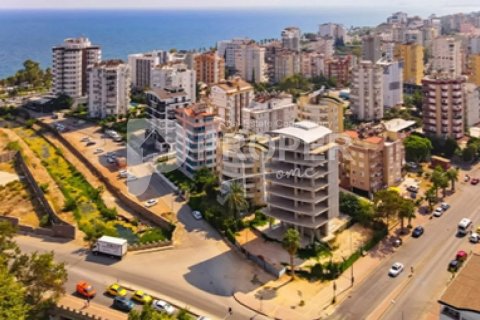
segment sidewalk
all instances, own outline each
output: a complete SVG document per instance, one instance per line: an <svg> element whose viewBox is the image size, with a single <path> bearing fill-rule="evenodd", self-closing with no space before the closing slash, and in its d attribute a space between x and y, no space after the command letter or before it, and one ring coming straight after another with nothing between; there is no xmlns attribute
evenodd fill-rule
<svg viewBox="0 0 480 320"><path fill-rule="evenodd" d="M87 307L85 303L86 300L82 299L69 295L64 295L57 304L57 307L55 311L55 315L68 317L70 314L81 315L86 319L92 319L115 320L124 320L128 319L128 314L103 306L91 301Z"/></svg>

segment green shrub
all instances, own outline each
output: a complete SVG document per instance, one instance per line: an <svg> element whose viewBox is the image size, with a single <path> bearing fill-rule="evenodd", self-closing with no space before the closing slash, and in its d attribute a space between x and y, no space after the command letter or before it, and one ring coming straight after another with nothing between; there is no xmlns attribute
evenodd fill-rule
<svg viewBox="0 0 480 320"><path fill-rule="evenodd" d="M40 227L46 227L50 226L50 220L48 214L44 214L40 219L40 223L39 221Z"/></svg>
<svg viewBox="0 0 480 320"><path fill-rule="evenodd" d="M47 183L42 183L44 184L40 184L39 187L42 191L44 193L48 193L49 184Z"/></svg>
<svg viewBox="0 0 480 320"><path fill-rule="evenodd" d="M64 212L74 211L77 207L76 201L74 199L70 198L66 198L62 210Z"/></svg>
<svg viewBox="0 0 480 320"><path fill-rule="evenodd" d="M163 230L159 228L152 228L141 235L138 241L138 242L142 244L152 242L163 241L167 240L168 237L165 235L164 230Z"/></svg>
<svg viewBox="0 0 480 320"><path fill-rule="evenodd" d="M225 237L226 235L227 239L233 243L236 243L236 239L235 234L232 230L228 229L225 232Z"/></svg>

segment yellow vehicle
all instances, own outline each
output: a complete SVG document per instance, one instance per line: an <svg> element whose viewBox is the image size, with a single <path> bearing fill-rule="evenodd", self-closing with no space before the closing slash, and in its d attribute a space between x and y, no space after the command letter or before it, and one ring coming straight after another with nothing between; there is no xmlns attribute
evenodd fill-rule
<svg viewBox="0 0 480 320"><path fill-rule="evenodd" d="M142 304L148 304L152 301L152 297L141 290L136 290L138 291L135 291L132 297L132 300L134 300Z"/></svg>
<svg viewBox="0 0 480 320"><path fill-rule="evenodd" d="M114 283L107 288L107 293L110 295L115 296L124 297L128 294L127 293L126 289L122 288L119 284L115 283Z"/></svg>

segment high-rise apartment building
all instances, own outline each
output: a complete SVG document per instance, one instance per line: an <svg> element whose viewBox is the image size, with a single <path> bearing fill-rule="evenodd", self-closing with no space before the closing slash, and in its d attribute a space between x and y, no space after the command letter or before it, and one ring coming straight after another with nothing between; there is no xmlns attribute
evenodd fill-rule
<svg viewBox="0 0 480 320"><path fill-rule="evenodd" d="M325 68L325 64L326 60L324 54L316 52L306 51L301 53L300 60L301 61L300 72L304 77L309 78L313 78L323 76L326 74Z"/></svg>
<svg viewBox="0 0 480 320"><path fill-rule="evenodd" d="M352 57L348 55L346 56L337 56L330 60L326 61L326 74L328 78L332 78L336 80L338 86L345 86L350 83L351 78L350 73L352 66Z"/></svg>
<svg viewBox="0 0 480 320"><path fill-rule="evenodd" d="M339 212L338 205L339 198L338 175L338 164L337 151L329 129L308 121L296 122L293 126L273 131L275 138L275 151L267 166L267 171L272 172L266 176L267 184L267 208L264 213L270 217L280 220L284 226L296 228L302 236L308 237L311 241L320 240L330 235L329 221L333 218L338 217Z"/></svg>
<svg viewBox="0 0 480 320"><path fill-rule="evenodd" d="M464 93L462 87L465 81L465 77L453 77L448 74L433 74L435 75L425 77L422 81L423 93L423 130L425 134L459 139L464 136L464 101Z"/></svg>
<svg viewBox="0 0 480 320"><path fill-rule="evenodd" d="M293 101L293 97L287 94L269 93L262 93L257 95L248 107L243 108L242 113L242 129L257 134L265 133L292 125L297 117L297 106Z"/></svg>
<svg viewBox="0 0 480 320"><path fill-rule="evenodd" d="M480 124L480 88L476 85L472 83L464 83L465 107L465 118L466 128L470 128Z"/></svg>
<svg viewBox="0 0 480 320"><path fill-rule="evenodd" d="M195 57L195 64L196 76L197 82L202 82L211 85L219 82L225 78L225 63L224 58L220 57L214 52L206 52Z"/></svg>
<svg viewBox="0 0 480 320"><path fill-rule="evenodd" d="M474 54L469 57L469 65L470 73L469 82L471 82L478 86L480 86L480 54Z"/></svg>
<svg viewBox="0 0 480 320"><path fill-rule="evenodd" d="M370 61L361 61L358 65L353 68L353 72L350 97L351 101L351 110L353 115L359 120L368 121L383 119L384 104L383 99L383 67Z"/></svg>
<svg viewBox="0 0 480 320"><path fill-rule="evenodd" d="M462 75L462 59L461 42L453 38L439 37L441 38L434 39L432 43L432 47L431 70L434 72L448 73L454 77Z"/></svg>
<svg viewBox="0 0 480 320"><path fill-rule="evenodd" d="M328 128L334 133L339 133L343 132L344 124L344 111L346 104L341 99L328 94L320 90L309 94L304 94L298 98L298 118L301 120L306 120Z"/></svg>
<svg viewBox="0 0 480 320"><path fill-rule="evenodd" d="M277 83L288 77L298 74L300 74L301 70L301 57L299 53L292 51L284 50L280 50L275 52L274 59L274 67L273 82Z"/></svg>
<svg viewBox="0 0 480 320"><path fill-rule="evenodd" d="M168 52L164 51L155 51L144 53L132 54L128 56L128 63L130 67L132 76L132 87L139 90L143 90L151 87L151 80L152 76L151 73L152 69L158 65L164 64L169 61L169 57Z"/></svg>
<svg viewBox="0 0 480 320"><path fill-rule="evenodd" d="M364 36L362 39L362 60L370 61L374 63L376 63L381 57L382 59L381 42L381 38L377 35L367 35L369 36Z"/></svg>
<svg viewBox="0 0 480 320"><path fill-rule="evenodd" d="M422 80L424 76L424 49L421 45L417 44L396 44L394 51L394 58L403 62L403 79L404 83L420 85Z"/></svg>
<svg viewBox="0 0 480 320"><path fill-rule="evenodd" d="M63 44L53 47L52 51L53 65L52 71L53 79L53 93L57 95L65 94L73 98L78 98L84 96L88 93L88 79L87 68L101 61L101 50L99 46L93 45L88 38L81 37L79 38L71 38L65 39Z"/></svg>
<svg viewBox="0 0 480 320"><path fill-rule="evenodd" d="M383 69L383 102L384 108L392 108L403 104L403 63L397 60L392 60L382 59L377 62Z"/></svg>
<svg viewBox="0 0 480 320"><path fill-rule="evenodd" d="M233 78L219 83L211 87L210 98L215 113L217 113L221 120L221 122L225 127L227 131L230 129L237 129L241 126L243 109L249 107L254 97L254 89L250 84L239 78Z"/></svg>
<svg viewBox="0 0 480 320"><path fill-rule="evenodd" d="M103 118L111 116L126 115L130 101L130 67L121 60L107 60L88 67L89 86L88 93L88 106L89 116L95 118Z"/></svg>
<svg viewBox="0 0 480 320"><path fill-rule="evenodd" d="M214 170L216 166L217 130L214 120L214 115L210 112L205 104L201 103L176 110L176 141L175 145L177 165L188 177L192 178L197 171L203 168Z"/></svg>
<svg viewBox="0 0 480 320"><path fill-rule="evenodd" d="M197 101L196 100L196 74L194 70L188 69L186 65L182 63L174 63L176 64L163 65L159 65L151 70L150 88L156 88L169 89L180 88L184 90L188 96L188 99L193 102Z"/></svg>
<svg viewBox="0 0 480 320"><path fill-rule="evenodd" d="M301 43L300 45L302 35L301 30L297 27L287 27L281 32L282 45L285 49L297 52L300 52L301 48Z"/></svg>
<svg viewBox="0 0 480 320"><path fill-rule="evenodd" d="M347 33L344 26L340 24L332 23L324 23L319 26L318 36L331 38L337 40L344 40L345 37Z"/></svg>

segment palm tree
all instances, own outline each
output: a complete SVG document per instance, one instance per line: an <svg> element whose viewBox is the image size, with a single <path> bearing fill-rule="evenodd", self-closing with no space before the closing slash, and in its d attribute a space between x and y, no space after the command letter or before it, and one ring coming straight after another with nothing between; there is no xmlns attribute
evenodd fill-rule
<svg viewBox="0 0 480 320"><path fill-rule="evenodd" d="M405 230L404 229L404 218L408 219L408 224L410 227L411 223L411 219L415 217L415 203L413 200L407 199L402 199L399 208L398 213L397 213L401 223L401 231Z"/></svg>
<svg viewBox="0 0 480 320"><path fill-rule="evenodd" d="M290 265L292 281L295 277L295 273L294 258L300 246L300 236L299 232L295 229L294 228L290 228L285 232L282 243L283 248L287 251L290 257Z"/></svg>
<svg viewBox="0 0 480 320"><path fill-rule="evenodd" d="M438 189L441 188L444 183L445 178L443 169L439 168L436 168L433 172L431 177L431 181L433 185L433 189L435 190L435 195L438 199Z"/></svg>
<svg viewBox="0 0 480 320"><path fill-rule="evenodd" d="M231 213L236 221L238 221L240 212L248 208L248 203L245 197L245 192L242 186L237 182L232 182L229 186L229 191L227 196L226 203L230 213Z"/></svg>
<svg viewBox="0 0 480 320"><path fill-rule="evenodd" d="M455 182L458 181L458 176L459 172L458 169L454 168L450 168L446 173L447 178L450 180L451 186L451 191L454 192L455 190Z"/></svg>
<svg viewBox="0 0 480 320"><path fill-rule="evenodd" d="M437 200L437 198L435 194L436 193L434 187L432 187L426 191L425 195L425 199L428 203L430 213L433 209L433 205Z"/></svg>

